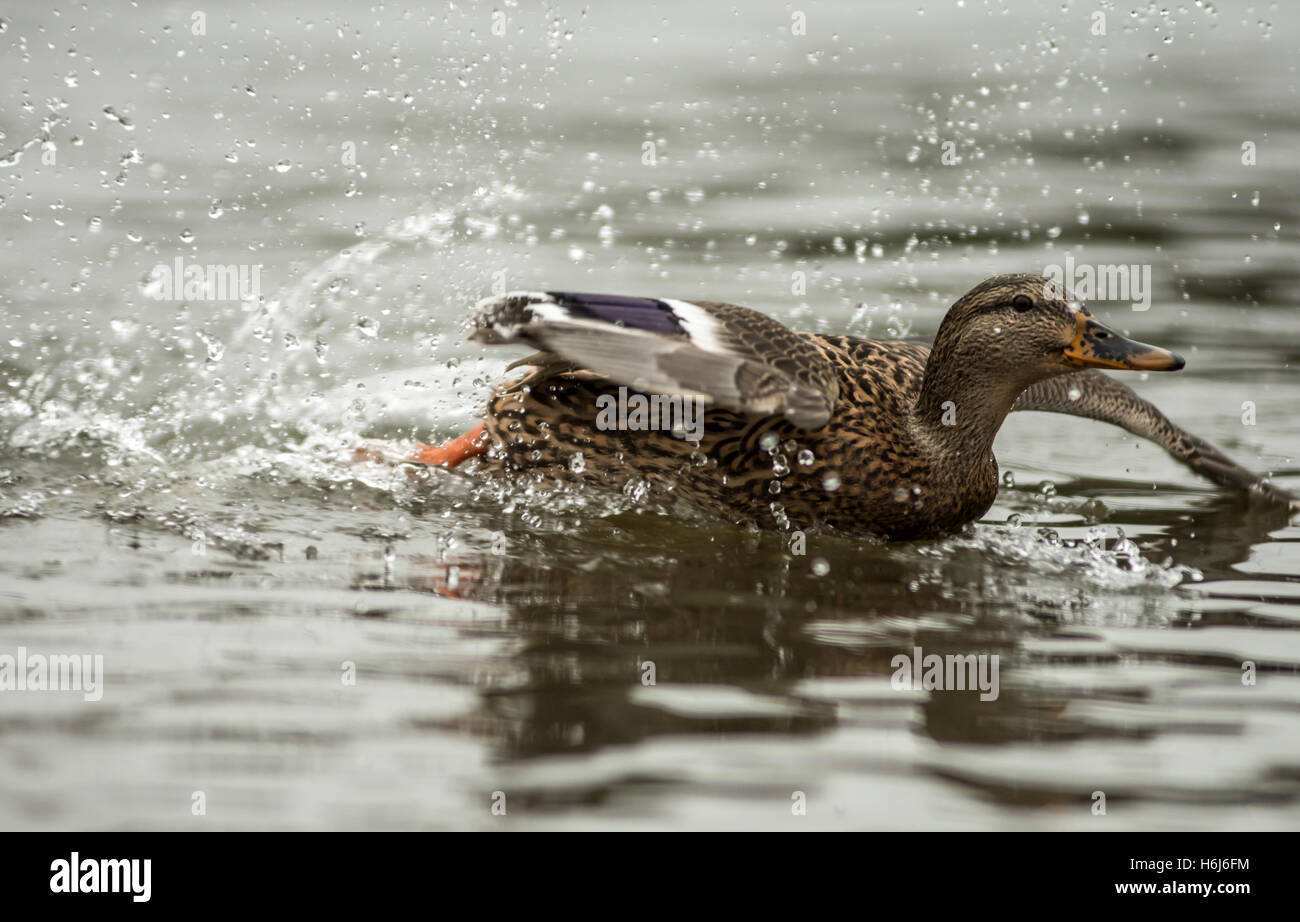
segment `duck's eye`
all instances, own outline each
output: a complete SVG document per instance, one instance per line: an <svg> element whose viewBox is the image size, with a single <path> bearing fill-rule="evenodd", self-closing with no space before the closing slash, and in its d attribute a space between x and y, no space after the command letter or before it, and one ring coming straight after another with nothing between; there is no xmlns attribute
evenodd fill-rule
<svg viewBox="0 0 1300 922"><path fill-rule="evenodd" d="M1018 311L1022 312L1030 310L1034 307L1034 302L1029 296L1022 294L1018 294L1013 298L1012 303L1013 307Z"/></svg>

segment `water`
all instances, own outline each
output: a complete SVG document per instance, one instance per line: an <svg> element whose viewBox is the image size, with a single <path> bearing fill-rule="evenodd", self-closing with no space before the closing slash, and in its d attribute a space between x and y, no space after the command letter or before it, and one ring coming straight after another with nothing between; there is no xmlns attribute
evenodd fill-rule
<svg viewBox="0 0 1300 922"><path fill-rule="evenodd" d="M759 308L796 327L885 337L931 333L955 296L986 276L1075 260L1152 266L1152 309L1098 304L1098 314L1133 336L1186 354L1186 372L1130 380L1179 423L1298 490L1297 243L1295 12L1233 3L1111 11L1105 35L1093 35L1092 7L965 2L881 10L843 2L807 8L803 35L785 4L501 7L506 34L497 36L490 4L418 12L342 2L304 13L251 2L206 18L170 7L6 12L0 73L9 89L0 129L0 650L103 654L104 696L6 691L0 699L0 825L4 828L922 828L1003 829L1296 828L1300 807L1300 532L1285 516L1212 489L1159 452L1101 424L1035 413L1011 418L995 449L1011 480L984 522L947 541L889 546L813 532L799 556L779 537L607 496L518 494L458 471L421 478L345 464L339 449L358 438L438 438L461 432L512 353L465 345L471 303L497 285L725 299ZM893 656L924 651L1000 655L999 698L892 689ZM241 301L157 301L158 272L175 261L259 266L260 296Z"/></svg>

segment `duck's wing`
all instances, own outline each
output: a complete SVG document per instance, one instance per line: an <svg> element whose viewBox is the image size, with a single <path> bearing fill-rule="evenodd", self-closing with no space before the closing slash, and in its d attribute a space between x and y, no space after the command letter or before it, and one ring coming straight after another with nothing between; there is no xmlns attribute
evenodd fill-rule
<svg viewBox="0 0 1300 922"><path fill-rule="evenodd" d="M1085 370L1059 376L1039 382L1024 391L1013 407L1013 411L1035 410L1068 414L1110 423L1161 446L1174 458L1216 484L1257 494L1271 500L1295 506L1299 502L1295 496L1238 464L1213 445L1176 425L1157 408L1122 383L1096 370Z"/></svg>
<svg viewBox="0 0 1300 922"><path fill-rule="evenodd" d="M829 422L839 395L838 375L828 354L816 342L755 311L731 304L560 292L515 292L480 302L472 340L487 343L525 343L543 351L532 359L589 370L644 392L697 397L736 411L761 415L780 414L802 429L817 429Z"/></svg>

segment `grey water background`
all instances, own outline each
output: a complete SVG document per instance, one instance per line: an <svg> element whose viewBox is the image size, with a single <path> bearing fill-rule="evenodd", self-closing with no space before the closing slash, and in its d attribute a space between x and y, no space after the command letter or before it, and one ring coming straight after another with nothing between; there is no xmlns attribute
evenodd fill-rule
<svg viewBox="0 0 1300 922"><path fill-rule="evenodd" d="M1300 490L1298 103L1294 6L1232 4L920 3L574 4L222 4L198 27L187 4L12 5L0 19L0 651L103 654L105 694L0 691L0 829L644 829L1294 829L1300 821L1300 533L1287 517L1211 488L1149 446L1101 424L1037 413L1012 417L995 446L1008 482L985 521L951 540L887 546L814 532L802 557L783 538L621 498L513 491L461 471L420 477L348 464L343 448L359 438L442 438L462 431L513 351L486 353L463 342L472 304L494 285L722 299L761 309L796 327L886 337L932 334L950 301L985 276L1064 261L1152 266L1151 310L1098 303L1097 313L1134 336L1184 353L1187 371L1128 380L1185 427ZM1000 655L1000 697L891 689L892 657L914 651ZM261 297L242 301L156 301L155 266L186 263L260 266Z"/></svg>

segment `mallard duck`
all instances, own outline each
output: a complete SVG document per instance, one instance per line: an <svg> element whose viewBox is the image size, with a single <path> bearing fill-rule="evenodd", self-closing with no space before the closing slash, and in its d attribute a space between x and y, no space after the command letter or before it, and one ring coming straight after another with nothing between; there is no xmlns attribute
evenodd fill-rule
<svg viewBox="0 0 1300 922"><path fill-rule="evenodd" d="M510 365L531 370L495 389L481 425L441 446L420 446L411 461L450 467L476 456L497 473L663 491L735 521L787 528L822 522L844 531L903 540L951 533L985 514L995 500L1000 479L991 444L1009 411L1041 409L1106 421L1159 444L1176 458L1217 483L1288 501L1292 498L1177 426L1126 386L1094 369L1178 371L1185 361L1173 352L1130 340L1108 327L1041 276L1014 273L983 281L951 305L931 345L796 332L753 310L727 303L557 292L515 292L481 301L471 339L486 344L526 344L540 351Z"/></svg>

